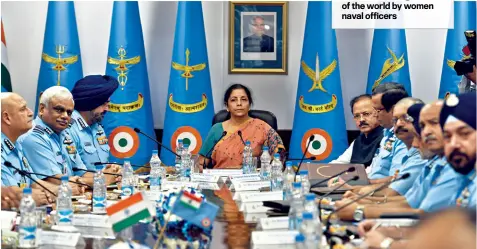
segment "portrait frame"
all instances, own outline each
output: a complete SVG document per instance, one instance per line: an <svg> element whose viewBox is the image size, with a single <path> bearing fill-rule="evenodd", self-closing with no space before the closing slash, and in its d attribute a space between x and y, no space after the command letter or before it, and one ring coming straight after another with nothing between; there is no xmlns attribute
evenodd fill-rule
<svg viewBox="0 0 477 249"><path fill-rule="evenodd" d="M288 35L288 1L231 1L229 4L229 74L288 74L288 45L287 41Z"/></svg>

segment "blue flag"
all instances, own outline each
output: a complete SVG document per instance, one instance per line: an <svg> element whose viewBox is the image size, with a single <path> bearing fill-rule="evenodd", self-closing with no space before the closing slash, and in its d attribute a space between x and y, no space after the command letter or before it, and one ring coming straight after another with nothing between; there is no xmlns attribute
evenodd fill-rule
<svg viewBox="0 0 477 249"><path fill-rule="evenodd" d="M348 146L344 114L339 65L335 32L332 28L332 22L331 1L309 1L308 6L306 24L296 100L293 128L290 147L290 157L299 158L306 152L306 157L314 156L317 160L325 163L337 158ZM312 134L314 139L306 150Z"/></svg>
<svg viewBox="0 0 477 249"><path fill-rule="evenodd" d="M205 230L210 230L215 219L216 218L219 207L209 202L205 201L200 197L194 194L187 191L181 191L178 196L173 206L172 213L191 223L200 227Z"/></svg>
<svg viewBox="0 0 477 249"><path fill-rule="evenodd" d="M476 30L476 1L454 1L454 29L449 29L447 32L446 44L443 62L441 79L439 93L439 98L441 99L452 93L457 94L459 93L458 85L463 77L457 75L454 69L454 65L455 61L460 60L467 55L462 52L463 47L467 45L467 41L463 33L468 30Z"/></svg>
<svg viewBox="0 0 477 249"><path fill-rule="evenodd" d="M38 108L40 94L49 87L57 85L63 86L71 90L77 81L83 77L81 57L75 14L74 1L49 1L48 8L42 55L36 98L36 104L35 113Z"/></svg>
<svg viewBox="0 0 477 249"><path fill-rule="evenodd" d="M157 145L146 137L135 132L133 128L138 128L151 137L155 137L147 68L140 15L137 1L114 1L110 38L106 68L106 74L117 78L120 85L111 97L109 107L109 111L105 116L103 123L106 132L109 136L109 142L112 159L109 160L121 162L126 158L133 164L144 165L150 160L152 150L157 149Z"/></svg>
<svg viewBox="0 0 477 249"><path fill-rule="evenodd" d="M374 33L371 56L368 74L367 87L366 93L371 94L374 87L381 83L394 82L402 84L410 96L412 95L408 61L408 55L407 51L405 29L375 29Z"/></svg>
<svg viewBox="0 0 477 249"><path fill-rule="evenodd" d="M189 144L189 151L193 154L198 154L204 140L210 128L214 114L214 107L212 95L205 33L201 1L179 1L178 6L174 44L165 117L164 125L163 144L170 147L175 151L179 139L183 139L183 144ZM174 165L175 155L168 151L163 149L161 152L161 158L166 165Z"/></svg>

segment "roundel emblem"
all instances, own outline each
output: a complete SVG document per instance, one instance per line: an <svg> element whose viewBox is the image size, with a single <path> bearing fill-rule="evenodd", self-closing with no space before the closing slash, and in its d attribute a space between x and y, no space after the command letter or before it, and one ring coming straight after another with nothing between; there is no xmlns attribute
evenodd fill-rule
<svg viewBox="0 0 477 249"><path fill-rule="evenodd" d="M332 140L329 134L325 131L317 128L309 129L304 135L301 144L302 152L305 152L306 147L309 141L311 135L314 135L314 139L309 146L307 150L305 156L308 157L312 157L312 156L316 157L316 160L323 160L327 158L330 154L332 150Z"/></svg>
<svg viewBox="0 0 477 249"><path fill-rule="evenodd" d="M201 222L202 226L207 227L209 227L211 224L211 222L209 218L204 218Z"/></svg>
<svg viewBox="0 0 477 249"><path fill-rule="evenodd" d="M136 132L132 128L125 126L119 126L112 131L109 137L109 145L111 149L111 153L114 157L121 158L125 158L132 157L137 151L139 147L139 138Z"/></svg>
<svg viewBox="0 0 477 249"><path fill-rule="evenodd" d="M202 139L199 132L194 128L189 126L182 126L177 129L173 134L171 140L171 147L173 151L176 151L177 144L179 139L182 139L184 144L188 144L189 146L189 152L191 152L191 154L198 154L199 151L202 145Z"/></svg>

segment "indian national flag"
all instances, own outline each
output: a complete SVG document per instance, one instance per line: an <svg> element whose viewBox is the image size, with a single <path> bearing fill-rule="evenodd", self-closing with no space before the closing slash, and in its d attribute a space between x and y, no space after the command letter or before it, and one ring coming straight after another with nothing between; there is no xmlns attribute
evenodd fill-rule
<svg viewBox="0 0 477 249"><path fill-rule="evenodd" d="M142 192L139 192L126 199L122 200L117 203L106 208L106 211L109 217L112 227L115 232L119 232L124 229L129 227L139 222L140 220L148 218L155 215L155 210L147 199Z"/></svg>
<svg viewBox="0 0 477 249"><path fill-rule="evenodd" d="M182 194L179 200L181 204L182 204L192 209L197 210L200 208L202 202L202 198L199 197L193 194L186 191L182 191Z"/></svg>
<svg viewBox="0 0 477 249"><path fill-rule="evenodd" d="M2 44L1 51L1 80L2 92L6 91L10 92L12 91L11 82L10 76L8 68L8 58L6 48L6 42L5 38L3 25L3 21L1 21L1 40Z"/></svg>

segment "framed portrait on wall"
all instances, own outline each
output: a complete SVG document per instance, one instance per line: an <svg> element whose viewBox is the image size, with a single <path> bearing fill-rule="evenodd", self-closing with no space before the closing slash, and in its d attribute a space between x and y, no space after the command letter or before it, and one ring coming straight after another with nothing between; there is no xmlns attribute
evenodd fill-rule
<svg viewBox="0 0 477 249"><path fill-rule="evenodd" d="M231 1L229 11L229 73L233 74L238 73L244 74L248 73L265 74L287 74L287 25L288 3L285 1Z"/></svg>

